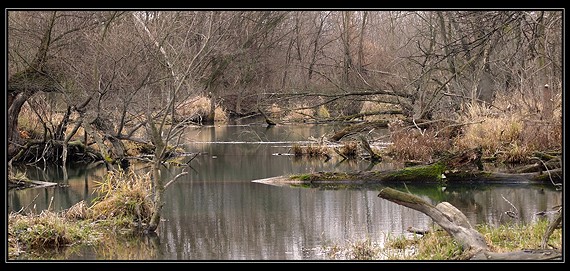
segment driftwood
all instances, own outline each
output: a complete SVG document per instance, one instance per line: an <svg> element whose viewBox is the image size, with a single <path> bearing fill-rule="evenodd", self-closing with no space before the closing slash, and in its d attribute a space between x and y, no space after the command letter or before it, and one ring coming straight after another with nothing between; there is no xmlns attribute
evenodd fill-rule
<svg viewBox="0 0 570 271"><path fill-rule="evenodd" d="M368 121L348 126L333 135L330 139L332 141L340 141L343 137L354 134L359 133L368 132L376 128L388 128L390 120L377 120L375 121ZM403 120L406 124L410 124L410 127L422 128L426 128L435 123L441 122L445 120L433 120L419 119L407 118ZM395 114L401 112L391 112L387 111L386 113ZM457 126L456 124L452 126Z"/></svg>
<svg viewBox="0 0 570 271"><path fill-rule="evenodd" d="M435 206L421 198L412 194L406 193L390 188L385 188L380 191L379 197L421 212L427 215L460 244L466 255L466 259L477 260L561 260L563 255L557 250L544 249L526 250L504 253L496 253L491 251L485 240L484 236L472 227L464 214L452 205L446 202L439 203Z"/></svg>
<svg viewBox="0 0 570 271"><path fill-rule="evenodd" d="M518 168L514 170L514 172L519 173L524 173L535 172L545 170L549 170L553 169L560 168L562 165L560 157L556 157L549 160L545 161L540 160L539 162L532 164L523 166Z"/></svg>
<svg viewBox="0 0 570 271"><path fill-rule="evenodd" d="M348 135L355 134L361 132L369 131L375 128L387 128L389 122L386 120L380 120L378 121L374 121L361 123L349 126L334 134L330 139L331 141L335 141L336 142L340 140L344 137Z"/></svg>
<svg viewBox="0 0 570 271"><path fill-rule="evenodd" d="M258 108L258 110L262 115L265 119L265 120L268 125L269 126L273 126L277 124L278 123L273 120L265 113L263 111L261 108Z"/></svg>
<svg viewBox="0 0 570 271"><path fill-rule="evenodd" d="M57 183L26 179L27 180L16 180L10 179L8 182L8 187L11 188L44 188L54 186L58 185L57 184Z"/></svg>

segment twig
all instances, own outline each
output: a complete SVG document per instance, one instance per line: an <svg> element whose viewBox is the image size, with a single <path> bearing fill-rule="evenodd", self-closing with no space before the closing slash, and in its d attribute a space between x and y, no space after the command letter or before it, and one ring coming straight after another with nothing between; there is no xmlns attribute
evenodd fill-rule
<svg viewBox="0 0 570 271"><path fill-rule="evenodd" d="M185 167L182 172L175 176L172 180L165 184L164 188L166 189L169 185L176 181L179 177L186 175L188 172L184 171L187 169Z"/></svg>
<svg viewBox="0 0 570 271"><path fill-rule="evenodd" d="M537 157L533 157L530 159L535 159L540 161L542 163L545 168L547 173L548 173L549 177L550 180L552 184L558 188L560 188L562 185L562 183L554 183L549 169L545 162L541 159Z"/></svg>
<svg viewBox="0 0 570 271"><path fill-rule="evenodd" d="M412 194L408 187L407 186L405 182L403 182L404 187L408 193Z"/></svg>
<svg viewBox="0 0 570 271"><path fill-rule="evenodd" d="M47 209L49 211L51 207L54 197L52 196L50 200L50 202Z"/></svg>
<svg viewBox="0 0 570 271"><path fill-rule="evenodd" d="M340 156L344 159L342 160L345 160L349 158L343 154L336 148L332 148L333 150L334 151Z"/></svg>
<svg viewBox="0 0 570 271"><path fill-rule="evenodd" d="M518 209L509 201L501 194L501 197L514 208L515 212L509 211L511 212L507 211L506 214L514 218L518 218Z"/></svg>
<svg viewBox="0 0 570 271"><path fill-rule="evenodd" d="M37 198L39 196L39 192L30 203L25 207L24 207L17 212L16 213L18 214L25 210L29 208L32 203L34 203L34 202Z"/></svg>
<svg viewBox="0 0 570 271"><path fill-rule="evenodd" d="M416 124L415 119L416 118L412 118L412 121L414 125L419 131L422 136L424 136L424 134L426 130L425 128L422 132L422 129Z"/></svg>

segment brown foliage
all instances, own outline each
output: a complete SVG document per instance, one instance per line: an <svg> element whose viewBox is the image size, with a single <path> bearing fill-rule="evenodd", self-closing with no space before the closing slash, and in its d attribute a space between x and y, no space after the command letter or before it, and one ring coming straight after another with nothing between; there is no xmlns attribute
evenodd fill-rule
<svg viewBox="0 0 570 271"><path fill-rule="evenodd" d="M446 133L437 133L437 126L432 126L426 130L422 129L421 132L418 128L412 127L405 127L402 121L397 121L390 123L389 127L391 135L392 144L388 146L387 151L388 154L399 160L412 160L431 161L444 152L451 148L451 144L449 138Z"/></svg>

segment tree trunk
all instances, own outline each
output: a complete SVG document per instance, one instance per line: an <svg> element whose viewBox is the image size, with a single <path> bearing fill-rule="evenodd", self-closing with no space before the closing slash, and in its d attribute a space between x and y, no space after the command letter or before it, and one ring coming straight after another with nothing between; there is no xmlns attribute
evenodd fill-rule
<svg viewBox="0 0 570 271"><path fill-rule="evenodd" d="M406 193L390 188L385 188L380 191L379 197L421 212L427 215L431 218L457 241L461 245L464 250L472 251L476 253L480 251L488 250L484 236L471 227L465 216L457 209L446 201L434 206L423 199L412 194Z"/></svg>
<svg viewBox="0 0 570 271"><path fill-rule="evenodd" d="M350 85L349 78L349 72L353 65L352 60L350 47L351 37L351 29L352 25L351 18L351 11L342 11L342 25L343 29L342 30L341 37L343 48L343 59L342 76L342 80L341 84L345 87Z"/></svg>
<svg viewBox="0 0 570 271"><path fill-rule="evenodd" d="M152 164L152 176L154 199L153 197L154 208L148 227L145 231L151 232L155 232L158 227L160 220L161 210L163 206L163 195L165 189L163 185L159 168L160 168L161 164L160 158L155 154ZM164 149L164 147L157 146L157 153L163 152L158 149Z"/></svg>
<svg viewBox="0 0 570 271"><path fill-rule="evenodd" d="M550 223L544 235L541 243L541 247L542 249L546 249L548 245L548 241L553 232L555 228L561 225L562 221L562 209L560 209L557 215L554 220Z"/></svg>
<svg viewBox="0 0 570 271"><path fill-rule="evenodd" d="M19 133L18 124L18 120L19 114L23 105L27 100L34 93L28 92L19 92L12 100L12 104L8 106L7 119L8 151L8 159L14 156L19 150L22 144L22 140Z"/></svg>
<svg viewBox="0 0 570 271"><path fill-rule="evenodd" d="M462 248L466 253L467 259L476 260L558 260L562 259L562 255L559 251L542 249L534 250L529 250L501 253L490 252L484 236L473 228L468 221L465 215L454 206L446 202L439 203L436 207L423 199L412 194L406 193L390 188L383 188L377 196L395 203L421 212L427 215L431 218L460 244Z"/></svg>
<svg viewBox="0 0 570 271"><path fill-rule="evenodd" d="M163 140L159 131L151 116L151 112L147 112L147 126L150 133L151 141L155 147L155 151L152 162L152 169L151 167L152 177L151 183L152 188L154 209L146 231L149 232L155 232L159 224L161 211L163 204L163 196L165 189L161 176L160 169L166 148L166 144Z"/></svg>
<svg viewBox="0 0 570 271"><path fill-rule="evenodd" d="M55 23L57 11L53 11L52 15L49 20L49 24L44 32L38 49L33 60L26 69L11 76L8 81L8 121L7 125L8 143L8 159L18 152L21 144L21 138L19 134L18 123L18 118L24 103L33 95L37 92L42 91L48 92L57 91L59 87L47 73L44 68L47 58L51 42L51 36Z"/></svg>

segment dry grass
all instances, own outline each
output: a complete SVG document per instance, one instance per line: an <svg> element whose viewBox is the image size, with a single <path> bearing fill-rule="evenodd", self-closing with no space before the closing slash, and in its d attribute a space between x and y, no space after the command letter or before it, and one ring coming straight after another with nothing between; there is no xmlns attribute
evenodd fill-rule
<svg viewBox="0 0 570 271"><path fill-rule="evenodd" d="M312 119L315 114L315 110L313 109L301 109L299 110L295 110L291 111L283 117L284 122L285 121L294 122L301 122L306 121Z"/></svg>
<svg viewBox="0 0 570 271"><path fill-rule="evenodd" d="M65 219L70 220L82 220L87 219L90 215L90 210L87 205L86 205L84 200L82 200L63 212L63 215Z"/></svg>
<svg viewBox="0 0 570 271"><path fill-rule="evenodd" d="M515 93L499 93L492 106L473 103L464 104L455 121L461 125L458 133L443 132L433 125L424 132L414 127L405 127L397 120L392 122L390 126L392 144L387 149L387 153L400 160L414 160L429 161L441 151L459 151L481 147L484 157L497 157L497 162L516 163L526 163L538 151L543 152L562 151L562 115L561 96L557 94L554 98L553 112L547 114L541 111L542 106L537 98L531 98ZM367 110L373 110L371 105L367 105Z"/></svg>
<svg viewBox="0 0 570 271"><path fill-rule="evenodd" d="M542 119L542 114L537 113L531 106L525 106L522 98L515 95L509 97L503 96L498 97L493 107L488 107L477 104L466 104L459 121L465 123L474 123L464 126L462 135L455 141L455 146L460 149L467 148L482 147L484 156L497 156L501 162L522 163L528 161L534 151L561 150L562 126L560 108L556 107L551 120Z"/></svg>
<svg viewBox="0 0 570 271"><path fill-rule="evenodd" d="M198 96L187 101L178 106L176 110L176 114L187 117L198 116L204 119L208 116L210 109L210 99L206 97L202 96ZM228 115L222 107L216 105L215 112L215 117L214 122L224 122L228 120Z"/></svg>
<svg viewBox="0 0 570 271"><path fill-rule="evenodd" d="M358 149L358 142L354 141L345 141L342 146L339 150L340 154L341 154L348 159L353 159L357 157L358 155L357 151Z"/></svg>
<svg viewBox="0 0 570 271"><path fill-rule="evenodd" d="M322 118L320 119L325 119L330 118L330 114L327 108L323 105L319 106L316 113L317 113L317 117Z"/></svg>
<svg viewBox="0 0 570 271"><path fill-rule="evenodd" d="M522 130L522 124L520 118L514 115L499 117L494 115L491 109L485 107L477 104L473 105L467 104L464 109L460 121L465 122L476 122L465 127L463 133L456 143L459 147L466 148L474 148L479 146L483 148L484 154L488 155L490 151L500 150L503 145L511 143L518 139Z"/></svg>
<svg viewBox="0 0 570 271"><path fill-rule="evenodd" d="M32 213L24 215L19 212L10 214L8 229L9 257L16 257L31 250L32 253L45 249L57 249L78 243L91 244L99 242L104 234L115 231L124 232L135 232L136 226L149 221L154 207L150 198L150 181L148 175L139 175L132 171L126 172L121 171L115 172L110 171L103 181L98 183L96 191L100 196L94 200L93 206L88 207L84 201L80 201L68 209L57 213L46 209L39 214Z"/></svg>
<svg viewBox="0 0 570 271"><path fill-rule="evenodd" d="M360 113L369 113L386 111L391 110L398 110L400 109L397 105L379 102L365 101L362 106ZM399 118L399 116L397 115L387 115L383 114L385 115L373 115L364 117L362 118L366 120L373 121L391 119L395 120Z"/></svg>
<svg viewBox="0 0 570 271"><path fill-rule="evenodd" d="M112 171L108 173L105 179L97 184L97 191L100 196L94 200L94 204L90 208L91 219L106 219L115 218L109 221L119 224L122 227L130 227L132 223L148 223L154 209L153 203L151 199L151 186L150 175L138 175L132 169L127 172L120 171L116 172Z"/></svg>
<svg viewBox="0 0 570 271"><path fill-rule="evenodd" d="M546 219L542 219L529 226L517 224L503 225L496 227L492 227L488 225L481 225L477 227L478 231L482 233L490 247L492 251L500 253L512 251L520 249L531 248L539 248L542 241L542 238L548 227L549 221ZM561 229L555 229L552 235L550 236L548 244L556 248L562 248L562 233Z"/></svg>
<svg viewBox="0 0 570 271"><path fill-rule="evenodd" d="M370 239L367 239L362 241L358 241L351 244L350 249L351 253L350 258L356 260L374 260L380 258L381 249L373 244Z"/></svg>
<svg viewBox="0 0 570 271"><path fill-rule="evenodd" d="M387 147L386 152L395 159L404 161L409 160L431 161L437 158L441 153L450 149L451 145L448 134L442 133L437 133L437 127L433 126L426 130L422 129L422 131L414 127L405 127L402 121L393 121L389 126L392 144Z"/></svg>
<svg viewBox="0 0 570 271"><path fill-rule="evenodd" d="M459 244L446 232L435 226L432 231L425 235L417 235L411 239L407 239L402 237L389 238L385 243L385 251L392 250L398 251L409 250L413 250L413 253L388 253L390 260L448 260L461 259L465 256ZM496 227L485 225L477 225L477 230L484 236L491 251L501 253L521 250L526 249L539 249L542 241L542 236L545 232L549 222L548 220L544 219L528 225L517 224L515 225L503 225ZM562 234L560 229L556 229L549 239L549 244L560 249L562 245Z"/></svg>
<svg viewBox="0 0 570 271"><path fill-rule="evenodd" d="M22 108L18 117L18 128L20 131L20 136L24 139L42 139L44 129L42 124L40 120L37 115L33 112L27 102L22 107Z"/></svg>
<svg viewBox="0 0 570 271"><path fill-rule="evenodd" d="M291 149L293 153L296 157L300 157L305 156L310 157L314 157L329 156L330 152L330 148L324 145L317 144L313 144L305 146L302 146L298 144L294 144Z"/></svg>
<svg viewBox="0 0 570 271"><path fill-rule="evenodd" d="M57 248L70 245L77 243L95 243L99 235L94 232L92 224L86 222L74 223L69 222L62 213L57 213L49 210L45 210L38 214L31 213L26 215L18 213L10 213L8 219L9 224L8 229L9 257L15 257L29 250L39 250L47 248Z"/></svg>

